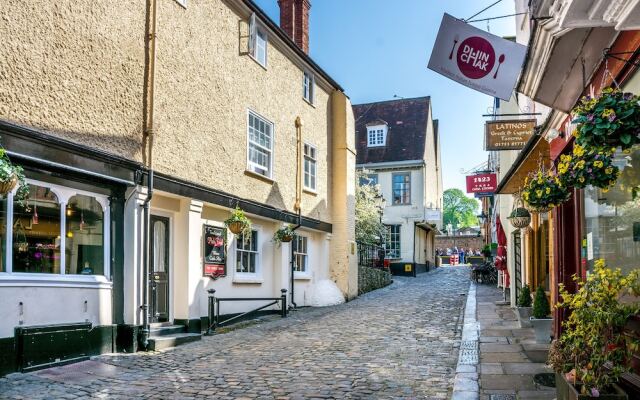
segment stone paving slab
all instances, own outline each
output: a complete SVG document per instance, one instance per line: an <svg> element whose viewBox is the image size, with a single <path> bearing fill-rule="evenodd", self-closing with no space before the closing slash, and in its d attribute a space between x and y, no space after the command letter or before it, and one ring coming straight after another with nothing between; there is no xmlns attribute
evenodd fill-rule
<svg viewBox="0 0 640 400"><path fill-rule="evenodd" d="M13 374L0 379L0 398L5 399L184 399L363 399L446 399L451 397L462 333L465 296L469 287L468 267L447 267L413 278L395 277L394 285L366 294L351 302L339 306L295 311L289 318L262 321L255 325L210 337L163 352L105 355L69 368L62 367L28 374ZM466 375L466 379L476 379L478 375Z"/></svg>

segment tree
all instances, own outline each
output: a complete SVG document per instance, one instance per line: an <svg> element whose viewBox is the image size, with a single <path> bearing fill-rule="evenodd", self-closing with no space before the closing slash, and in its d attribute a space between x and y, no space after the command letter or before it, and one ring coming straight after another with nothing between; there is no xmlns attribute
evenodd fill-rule
<svg viewBox="0 0 640 400"><path fill-rule="evenodd" d="M357 175L355 214L356 219L355 230L356 240L368 243L378 243L384 228L380 216L382 211L381 206L383 198L378 185L373 185L370 180L364 172L359 172Z"/></svg>
<svg viewBox="0 0 640 400"><path fill-rule="evenodd" d="M477 225L477 219L476 214L478 211L479 206L476 200L468 197L459 189L451 188L443 192L443 204L444 208L443 221L445 227L450 223L454 228L458 229Z"/></svg>

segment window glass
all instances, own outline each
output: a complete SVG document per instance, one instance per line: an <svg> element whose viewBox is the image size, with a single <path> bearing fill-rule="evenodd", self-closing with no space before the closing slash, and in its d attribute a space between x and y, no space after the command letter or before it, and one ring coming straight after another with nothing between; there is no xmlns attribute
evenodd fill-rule
<svg viewBox="0 0 640 400"><path fill-rule="evenodd" d="M61 212L58 198L49 188L29 184L29 199L23 205L14 200L13 227L13 249L12 272L40 273L60 273L61 261L60 254Z"/></svg>
<svg viewBox="0 0 640 400"><path fill-rule="evenodd" d="M79 194L70 198L65 211L66 219L66 244L65 261L67 274L98 275L104 275L104 243L103 239L104 227L104 216L102 207L95 198Z"/></svg>
<svg viewBox="0 0 640 400"><path fill-rule="evenodd" d="M308 254L308 241L307 237L301 236L296 235L293 241L294 265L294 271L301 272L307 272Z"/></svg>
<svg viewBox="0 0 640 400"><path fill-rule="evenodd" d="M248 169L253 172L269 177L271 177L272 151L272 124L253 113L249 113L248 140Z"/></svg>
<svg viewBox="0 0 640 400"><path fill-rule="evenodd" d="M257 269L257 260L258 252L257 248L258 232L253 230L250 238L246 238L241 234L237 236L236 243L236 272L243 273L256 273Z"/></svg>
<svg viewBox="0 0 640 400"><path fill-rule="evenodd" d="M316 190L316 148L310 145L306 144L304 146L304 186L309 189Z"/></svg>
<svg viewBox="0 0 640 400"><path fill-rule="evenodd" d="M385 146L386 127L382 126L376 126L374 127L369 127L367 131L368 133L368 147L377 146Z"/></svg>
<svg viewBox="0 0 640 400"><path fill-rule="evenodd" d="M393 189L393 204L411 204L410 178L410 173L400 173L398 174L393 174Z"/></svg>
<svg viewBox="0 0 640 400"><path fill-rule="evenodd" d="M311 103L313 103L314 85L314 80L313 76L309 73L304 71L303 76L303 95L304 99L305 99Z"/></svg>
<svg viewBox="0 0 640 400"><path fill-rule="evenodd" d="M584 219L582 237L582 257L587 260L588 269L592 270L595 260L603 258L611 268L621 268L625 274L638 267L638 261L640 257L640 146L635 146L629 154L616 153L614 164L621 168L621 174L616 183L608 192L589 186L584 191Z"/></svg>
<svg viewBox="0 0 640 400"><path fill-rule="evenodd" d="M386 236L385 240L386 248L386 257L391 259L395 259L400 258L400 225L386 225Z"/></svg>
<svg viewBox="0 0 640 400"><path fill-rule="evenodd" d="M255 48L254 56L261 65L266 66L267 58L267 37L266 32L262 29L258 27L256 31L256 35Z"/></svg>

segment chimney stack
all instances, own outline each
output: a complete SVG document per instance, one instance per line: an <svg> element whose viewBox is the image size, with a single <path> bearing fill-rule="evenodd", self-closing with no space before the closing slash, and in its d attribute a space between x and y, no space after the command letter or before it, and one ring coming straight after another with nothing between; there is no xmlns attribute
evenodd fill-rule
<svg viewBox="0 0 640 400"><path fill-rule="evenodd" d="M309 13L311 6L310 0L277 0L280 8L280 26L287 34L307 55L309 51Z"/></svg>

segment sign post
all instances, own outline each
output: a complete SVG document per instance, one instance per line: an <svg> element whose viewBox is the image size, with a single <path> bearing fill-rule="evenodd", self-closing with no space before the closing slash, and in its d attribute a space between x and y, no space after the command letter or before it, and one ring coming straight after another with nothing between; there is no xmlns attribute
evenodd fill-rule
<svg viewBox="0 0 640 400"><path fill-rule="evenodd" d="M474 27L448 14L444 15L429 62L428 68L464 85L480 92L509 101L512 94L523 64L526 52L526 46L507 40Z"/></svg>

